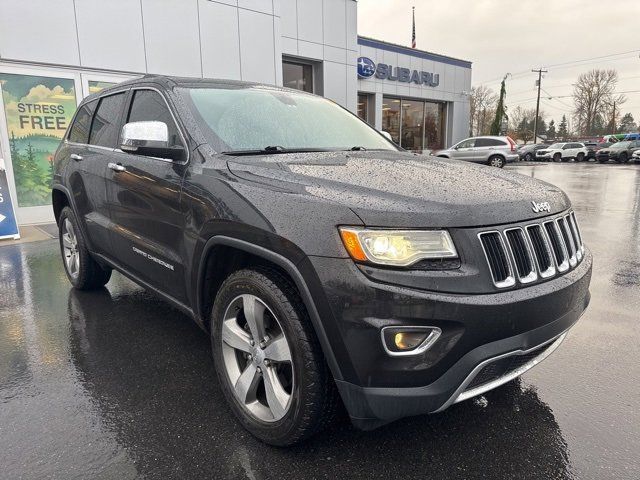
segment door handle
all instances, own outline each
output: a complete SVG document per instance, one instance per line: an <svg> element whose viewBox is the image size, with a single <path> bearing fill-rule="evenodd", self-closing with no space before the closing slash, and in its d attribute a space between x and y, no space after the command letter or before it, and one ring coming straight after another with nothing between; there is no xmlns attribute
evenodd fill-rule
<svg viewBox="0 0 640 480"><path fill-rule="evenodd" d="M74 153L70 155L70 159L77 161L79 161L83 160L83 157L80 155Z"/></svg>
<svg viewBox="0 0 640 480"><path fill-rule="evenodd" d="M110 162L109 164L108 162L108 168L113 170L116 172L122 172L126 171L126 167L120 164Z"/></svg>

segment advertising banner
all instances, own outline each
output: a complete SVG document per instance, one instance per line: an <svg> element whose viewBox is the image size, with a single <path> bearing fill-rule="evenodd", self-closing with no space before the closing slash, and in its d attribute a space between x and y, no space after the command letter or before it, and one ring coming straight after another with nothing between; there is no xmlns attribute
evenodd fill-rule
<svg viewBox="0 0 640 480"><path fill-rule="evenodd" d="M15 213L15 209L11 198L5 166L4 160L0 157L0 239L10 238L15 239L19 239L19 233Z"/></svg>
<svg viewBox="0 0 640 480"><path fill-rule="evenodd" d="M28 75L0 73L0 82L5 110L10 153L17 195L17 202L20 207L47 205L51 203L51 186L53 166L53 156L69 124L76 109L76 100L74 80L70 79Z"/></svg>

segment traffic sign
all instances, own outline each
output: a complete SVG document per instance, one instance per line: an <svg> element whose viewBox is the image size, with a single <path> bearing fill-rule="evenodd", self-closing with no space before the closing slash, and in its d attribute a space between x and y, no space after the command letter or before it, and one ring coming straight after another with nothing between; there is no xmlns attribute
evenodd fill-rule
<svg viewBox="0 0 640 480"><path fill-rule="evenodd" d="M5 239L9 238L14 239L19 239L20 237L16 218L14 205L10 194L7 176L4 164L4 160L0 157L0 239Z"/></svg>

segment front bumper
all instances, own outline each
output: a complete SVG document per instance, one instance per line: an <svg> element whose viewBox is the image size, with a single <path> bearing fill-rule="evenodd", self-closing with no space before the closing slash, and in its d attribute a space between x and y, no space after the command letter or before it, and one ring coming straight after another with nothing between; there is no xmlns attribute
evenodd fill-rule
<svg viewBox="0 0 640 480"><path fill-rule="evenodd" d="M588 289L591 275L591 254L585 249L585 257L577 267L560 277L524 288L492 294L473 295L443 294L400 287L372 281L350 260L314 257L310 259L321 283L340 337L342 355L335 358L348 375L335 381L354 424L363 429L371 429L399 418L440 411L458 400L479 370L486 362L536 349L557 339L575 324L587 307L590 297ZM443 330L440 339L424 354L413 357L391 357L386 354L380 341L380 328L388 326L414 325L434 326Z"/></svg>

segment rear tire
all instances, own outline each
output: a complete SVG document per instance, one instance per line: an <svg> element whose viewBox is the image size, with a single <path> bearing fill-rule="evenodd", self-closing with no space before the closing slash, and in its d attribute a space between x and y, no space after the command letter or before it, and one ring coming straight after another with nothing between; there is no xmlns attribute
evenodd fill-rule
<svg viewBox="0 0 640 480"><path fill-rule="evenodd" d="M585 154L581 152L582 153L578 153L575 160L577 161L575 162L580 162L584 161L585 155Z"/></svg>
<svg viewBox="0 0 640 480"><path fill-rule="evenodd" d="M112 271L109 267L103 267L94 260L88 250L84 240L76 217L71 208L67 206L61 212L58 220L59 232L59 241L64 268L68 278L74 288L81 290L91 290L103 287L109 281Z"/></svg>
<svg viewBox="0 0 640 480"><path fill-rule="evenodd" d="M337 390L312 327L305 307L292 283L276 270L264 266L236 271L226 279L216 295L211 320L211 340L214 359L221 388L232 411L244 428L265 443L278 446L287 446L300 442L321 430L333 420L338 406Z"/></svg>
<svg viewBox="0 0 640 480"><path fill-rule="evenodd" d="M505 164L506 163L504 158L498 155L493 155L488 159L487 163L490 167L491 166L499 168L503 168Z"/></svg>

